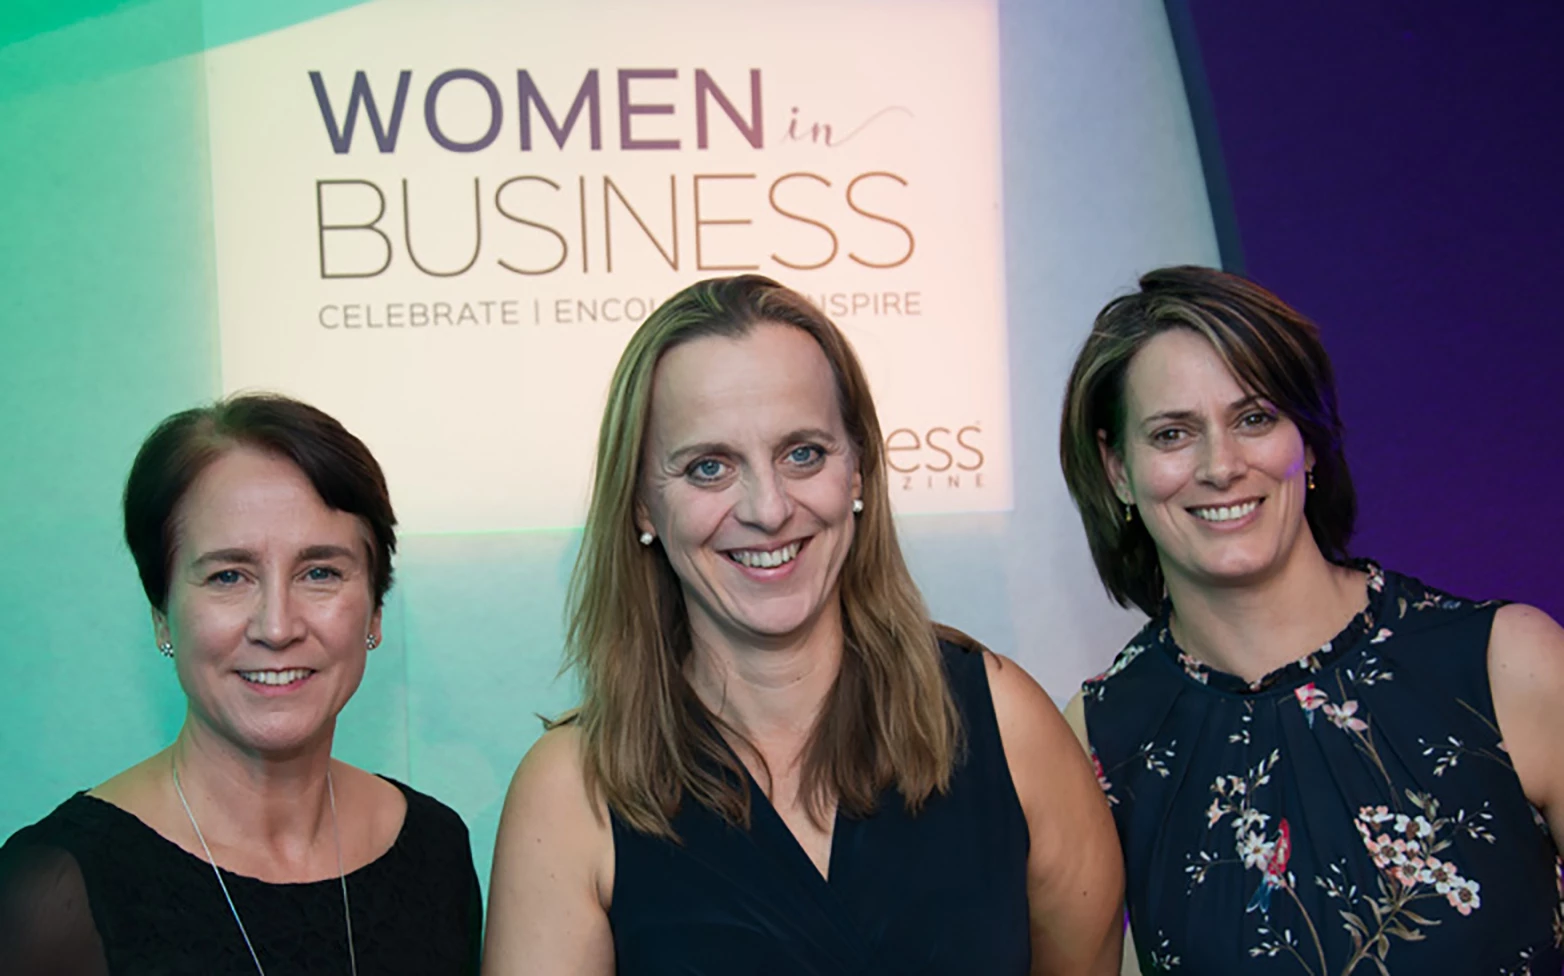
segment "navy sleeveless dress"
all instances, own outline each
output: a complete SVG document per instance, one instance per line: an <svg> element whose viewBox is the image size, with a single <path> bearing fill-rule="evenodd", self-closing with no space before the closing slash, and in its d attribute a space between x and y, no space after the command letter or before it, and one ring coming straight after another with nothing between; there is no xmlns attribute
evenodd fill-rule
<svg viewBox="0 0 1564 976"><path fill-rule="evenodd" d="M944 976L1025 976L1030 956L1026 878L1028 830L1005 760L981 653L943 644L942 655L967 736L966 756L955 771L948 794L932 796L916 816L909 815L898 791L887 790L872 816L862 819L837 814L827 877L822 876L753 780L751 830L738 829L701 804L686 802L672 821L680 843L639 833L613 817L615 880L609 915L620 976L837 976Z"/></svg>
<svg viewBox="0 0 1564 976"><path fill-rule="evenodd" d="M1086 722L1099 778L1112 806L1126 860L1128 905L1143 973L1238 973L1337 976L1380 974L1558 974L1564 964L1564 894L1558 851L1541 817L1525 796L1500 739L1488 680L1487 646L1496 604L1457 599L1367 563L1369 606L1339 635L1314 653L1251 684L1209 668L1181 652L1169 634L1167 609L1144 629L1105 673L1084 685Z"/></svg>

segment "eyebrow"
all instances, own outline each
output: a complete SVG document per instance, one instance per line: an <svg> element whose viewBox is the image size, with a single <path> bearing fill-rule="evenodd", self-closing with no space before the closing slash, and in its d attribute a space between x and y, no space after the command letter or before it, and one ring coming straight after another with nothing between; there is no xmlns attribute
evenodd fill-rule
<svg viewBox="0 0 1564 976"><path fill-rule="evenodd" d="M1157 422L1173 420L1177 421L1198 419L1197 411L1183 409L1163 411L1147 416L1140 425L1145 426ZM1233 414L1250 406L1266 403L1266 398L1259 394L1251 394L1228 404L1227 411Z"/></svg>
<svg viewBox="0 0 1564 976"><path fill-rule="evenodd" d="M228 548L205 552L191 564L197 567L215 563L233 563L245 565L256 565L259 561L254 551L242 548ZM338 559L357 559L357 554L351 548L330 544L306 546L297 553L296 560L301 562L308 561Z"/></svg>
<svg viewBox="0 0 1564 976"><path fill-rule="evenodd" d="M667 461L670 466L679 466L688 460L701 455L713 453L721 454L732 453L732 448L723 442L701 442L680 448L668 455ZM811 427L795 429L779 439L779 443L786 444L804 441L821 441L834 446L837 442L837 437L826 430Z"/></svg>

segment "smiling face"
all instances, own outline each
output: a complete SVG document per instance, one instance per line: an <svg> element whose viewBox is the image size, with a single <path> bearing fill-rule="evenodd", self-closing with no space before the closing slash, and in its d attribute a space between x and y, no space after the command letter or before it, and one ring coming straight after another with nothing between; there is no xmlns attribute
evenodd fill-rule
<svg viewBox="0 0 1564 976"><path fill-rule="evenodd" d="M638 528L655 533L680 581L693 632L698 641L756 645L795 639L823 622L839 627L838 580L855 532L852 505L861 488L857 458L843 422L834 375L820 346L804 330L765 322L738 338L707 336L677 346L663 355L654 374L637 511Z"/></svg>
<svg viewBox="0 0 1564 976"><path fill-rule="evenodd" d="M368 533L358 517L326 507L300 468L284 458L243 446L230 449L201 472L175 510L176 537L171 564L167 614L153 614L159 640L172 642L179 679L189 701L189 725L215 735L241 751L256 755L284 755L329 741L336 716L359 685L365 666L367 637L379 637L379 613L373 601Z"/></svg>
<svg viewBox="0 0 1564 976"><path fill-rule="evenodd" d="M1281 570L1294 556L1315 545L1305 519L1306 475L1314 460L1297 427L1264 398L1243 387L1207 339L1190 330L1175 327L1149 340L1130 362L1125 375L1122 455L1102 443L1103 460L1120 501L1133 505L1157 547L1159 560L1170 590L1184 583L1200 586L1240 585L1261 580Z"/></svg>

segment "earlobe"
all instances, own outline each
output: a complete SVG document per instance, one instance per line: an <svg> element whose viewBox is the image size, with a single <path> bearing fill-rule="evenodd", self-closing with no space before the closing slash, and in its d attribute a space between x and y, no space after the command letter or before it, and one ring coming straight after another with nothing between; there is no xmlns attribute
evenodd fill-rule
<svg viewBox="0 0 1564 976"><path fill-rule="evenodd" d="M154 631L155 643L160 646L171 643L171 635L166 616L163 612L153 609L151 615Z"/></svg>
<svg viewBox="0 0 1564 976"><path fill-rule="evenodd" d="M1106 431L1098 430L1098 447L1102 464L1113 491L1121 504L1133 505L1133 496L1129 489L1127 473L1123 460L1110 444Z"/></svg>

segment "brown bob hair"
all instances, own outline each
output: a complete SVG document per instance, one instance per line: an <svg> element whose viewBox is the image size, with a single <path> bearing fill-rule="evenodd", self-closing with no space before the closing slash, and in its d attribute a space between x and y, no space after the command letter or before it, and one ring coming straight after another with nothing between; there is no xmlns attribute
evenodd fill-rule
<svg viewBox="0 0 1564 976"><path fill-rule="evenodd" d="M569 592L566 659L582 683L582 704L572 717L582 730L585 780L624 822L643 833L673 837L670 821L687 795L735 823L749 825L750 800L743 769L716 729L722 721L703 707L682 671L693 649L681 584L660 545L639 545L634 514L639 491L655 369L668 349L706 337L741 338L759 324L776 323L801 329L818 343L833 371L840 409L860 468L864 506L839 581L845 642L842 664L804 752L801 790L811 817L822 822L831 797L853 816L871 813L878 795L894 782L914 810L932 793L947 789L961 743L960 720L947 686L935 630L903 559L892 519L880 426L863 370L843 334L810 301L766 277L748 275L700 281L660 305L631 338L614 372L599 435L592 497Z"/></svg>
<svg viewBox="0 0 1564 976"><path fill-rule="evenodd" d="M1097 571L1108 592L1122 606L1134 605L1152 617L1158 613L1166 590L1155 544L1141 520L1126 522L1101 458L1099 432L1114 452L1122 455L1125 431L1125 378L1130 361L1153 337L1172 329L1185 328L1206 338L1241 385L1267 399L1297 426L1315 458L1314 489L1308 492L1304 512L1314 540L1327 559L1344 562L1356 515L1356 498L1345 455L1333 371L1315 325L1263 287L1234 274L1194 265L1156 269L1139 278L1139 291L1110 301L1100 312L1070 374L1063 406L1060 436L1061 463L1068 488L1081 516Z"/></svg>
<svg viewBox="0 0 1564 976"><path fill-rule="evenodd" d="M171 563L177 541L176 508L197 478L209 465L234 447L247 446L282 457L299 467L327 507L357 516L369 531L372 588L377 610L391 585L396 522L383 472L368 448L331 416L303 402L276 394L243 394L177 413L162 421L141 445L130 470L123 494L124 533L148 600L155 610L166 613Z"/></svg>

